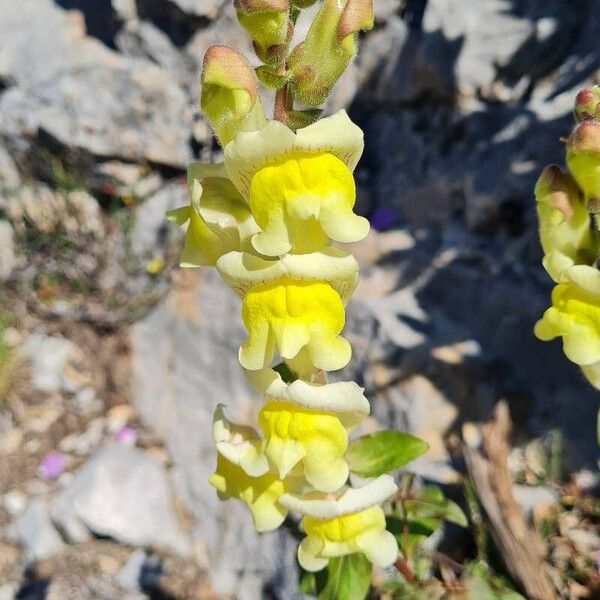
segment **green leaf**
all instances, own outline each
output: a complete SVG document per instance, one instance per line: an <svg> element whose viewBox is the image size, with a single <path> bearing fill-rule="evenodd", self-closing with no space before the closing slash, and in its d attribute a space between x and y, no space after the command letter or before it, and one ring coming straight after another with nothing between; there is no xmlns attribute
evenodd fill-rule
<svg viewBox="0 0 600 600"><path fill-rule="evenodd" d="M349 555L330 559L327 568L317 574L318 600L364 600L369 592L372 570L372 566L368 559L361 553Z"/></svg>
<svg viewBox="0 0 600 600"><path fill-rule="evenodd" d="M303 594L311 596L315 594L316 586L316 579L315 574L305 571L301 569L299 580L299 589Z"/></svg>
<svg viewBox="0 0 600 600"><path fill-rule="evenodd" d="M270 67L266 65L261 65L255 69L258 79L264 86L270 89L279 89L285 85L289 78L288 76L275 74Z"/></svg>
<svg viewBox="0 0 600 600"><path fill-rule="evenodd" d="M429 447L425 441L406 433L394 431L383 431L364 436L351 443L346 454L346 459L352 472L362 477L375 477L403 466L425 453Z"/></svg>
<svg viewBox="0 0 600 600"><path fill-rule="evenodd" d="M449 522L454 523L462 527L467 527L468 521L463 511L456 503L444 497L443 492L436 486L426 486L417 498L404 501L405 510L411 515L428 518L434 518L443 519Z"/></svg>
<svg viewBox="0 0 600 600"><path fill-rule="evenodd" d="M387 530L394 534L403 553L404 554L412 555L420 544L437 530L441 524L441 519L411 518L404 520L398 517L386 515L386 522Z"/></svg>

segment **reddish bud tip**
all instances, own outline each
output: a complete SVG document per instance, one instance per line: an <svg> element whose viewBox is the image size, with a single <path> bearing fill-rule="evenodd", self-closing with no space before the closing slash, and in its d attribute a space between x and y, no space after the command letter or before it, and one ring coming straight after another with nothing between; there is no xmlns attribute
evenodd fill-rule
<svg viewBox="0 0 600 600"><path fill-rule="evenodd" d="M600 153L600 123L595 121L584 121L575 127L572 133L569 137L567 141L568 150L575 153L582 152L587 152Z"/></svg>

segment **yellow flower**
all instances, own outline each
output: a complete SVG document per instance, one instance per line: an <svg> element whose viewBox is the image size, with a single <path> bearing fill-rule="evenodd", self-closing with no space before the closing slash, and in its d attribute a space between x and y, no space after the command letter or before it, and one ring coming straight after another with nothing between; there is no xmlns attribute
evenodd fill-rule
<svg viewBox="0 0 600 600"><path fill-rule="evenodd" d="M348 466L343 457L348 445L348 434L369 412L369 404L363 393L363 389L353 382L340 382L321 385L299 380L287 385L273 369L264 369L259 371L246 371L247 376L251 384L266 397L267 401L259 413L259 423L265 438L264 452L274 469L279 472L280 478L285 478L291 470L299 464L303 466L304 476L310 485L321 491L335 491L344 484L348 476Z"/></svg>
<svg viewBox="0 0 600 600"><path fill-rule="evenodd" d="M334 491L346 482L349 472L348 466L343 457L347 447L348 439L347 432L335 414L311 410L288 402L268 401L263 406L259 414L259 423L266 440L265 453L271 463L278 469L280 478L284 478L292 468L302 461L306 480L316 489L323 491Z"/></svg>
<svg viewBox="0 0 600 600"><path fill-rule="evenodd" d="M180 263L182 267L214 266L219 257L228 252L235 250L251 250L250 238L260 231L243 199L228 178L223 165L209 165L193 162L188 169L188 190L190 198L190 205L167 212L168 219L180 225L189 221L186 233L184 251Z"/></svg>
<svg viewBox="0 0 600 600"><path fill-rule="evenodd" d="M600 295L599 274L596 272L596 278L592 280L596 285L596 290L584 289L573 283L565 283L557 285L552 292L552 305L544 314L541 320L537 322L534 330L537 337L545 341L561 336L563 340L563 348L567 357L576 364L584 366L591 365L600 361Z"/></svg>
<svg viewBox="0 0 600 600"><path fill-rule="evenodd" d="M290 494L283 495L280 500L281 504L304 515L301 523L307 535L298 548L298 559L302 567L308 571L319 571L326 566L330 558L361 552L375 565L382 567L392 564L398 556L398 546L394 535L387 531L384 511L379 505L390 497L398 490L390 475L383 475L362 488L346 490L336 499L316 495L301 497Z"/></svg>
<svg viewBox="0 0 600 600"><path fill-rule="evenodd" d="M255 527L260 532L270 531L279 527L287 515L287 509L278 502L285 490L285 483L278 479L275 474L269 472L259 477L251 477L240 467L231 462L219 453L217 459L217 466L215 472L210 476L209 481L216 489L221 500L235 498L245 503L250 508Z"/></svg>
<svg viewBox="0 0 600 600"><path fill-rule="evenodd" d="M269 466L267 458L262 452L263 442L253 428L232 423L225 417L223 404L219 404L216 408L213 419L213 436L217 450L222 456L232 463L242 468L246 474L255 477L260 477L269 471Z"/></svg>
<svg viewBox="0 0 600 600"><path fill-rule="evenodd" d="M274 164L264 166L252 178L250 189L250 206L255 219L262 231L253 238L253 246L260 253L269 256L280 256L288 252L303 253L321 249L332 239L341 242L354 242L363 239L368 233L369 225L366 219L356 216L352 211L355 201L356 193L353 175L343 162L332 154L324 153L315 155L298 154L283 158Z"/></svg>
<svg viewBox="0 0 600 600"><path fill-rule="evenodd" d="M352 172L362 152L363 138L361 130L349 120L345 112L340 113L294 132L278 121L271 121L259 131L240 133L225 149L225 164L231 179L251 207L254 216L262 231L254 236L252 243L258 252L267 256L281 256L289 252L304 253L322 249L330 239L341 242L353 242L364 238L368 234L369 225L367 220L354 214L355 188Z"/></svg>
<svg viewBox="0 0 600 600"><path fill-rule="evenodd" d="M344 305L338 293L327 283L316 281L302 281L282 278L272 282L256 285L247 292L242 305L242 317L248 331L248 338L240 348L239 359L243 367L250 370L262 369L271 363L276 348L283 359L294 359L305 347L315 368L329 371L342 368L349 362L351 355L350 343L339 335L345 324Z"/></svg>
<svg viewBox="0 0 600 600"><path fill-rule="evenodd" d="M579 189L570 175L562 172L555 164L545 168L537 182L535 190L536 204L540 227L540 239L545 255L542 263L550 276L557 282L562 282L566 271L575 265L590 264L595 260L597 250L590 226L590 217L581 200Z"/></svg>

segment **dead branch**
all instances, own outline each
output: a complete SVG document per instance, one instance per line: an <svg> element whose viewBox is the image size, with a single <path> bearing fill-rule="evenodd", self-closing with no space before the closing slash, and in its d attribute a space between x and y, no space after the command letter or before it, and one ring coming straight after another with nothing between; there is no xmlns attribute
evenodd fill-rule
<svg viewBox="0 0 600 600"><path fill-rule="evenodd" d="M511 431L511 424L508 407L505 402L499 402L496 407L493 420L482 428L483 447L485 456L478 450L463 445L463 451L469 475L478 499L482 506L489 524L491 535L512 577L521 584L528 597L534 600L555 600L557 596L543 565L545 551L543 543L536 530L529 526L525 517L512 492L513 481L507 463L509 451L508 439Z"/></svg>

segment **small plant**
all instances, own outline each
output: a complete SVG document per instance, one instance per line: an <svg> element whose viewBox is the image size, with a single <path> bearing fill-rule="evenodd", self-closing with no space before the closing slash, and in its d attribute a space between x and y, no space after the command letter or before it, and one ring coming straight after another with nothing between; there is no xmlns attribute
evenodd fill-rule
<svg viewBox="0 0 600 600"><path fill-rule="evenodd" d="M398 486L390 473L427 451L425 442L402 432L382 431L350 441L351 433L369 413L369 403L356 382L327 382L327 373L347 366L353 350L341 335L345 322L345 307L358 283L358 264L353 256L336 245L363 240L369 230L368 220L353 213L356 191L353 172L363 152L363 134L344 111L320 120L322 107L334 85L355 53L358 32L373 26L372 0L323 0L303 42L290 49L295 22L303 9L316 2L307 0L235 0L239 21L250 35L261 65L255 70L235 49L215 45L206 52L201 85L201 107L224 151L224 163L216 165L193 163L188 170L189 205L169 212L169 219L187 227L181 265L185 267L213 266L242 302L242 318L249 335L237 355L251 386L264 397L256 429L229 421L220 405L213 416L217 468L209 480L222 499L235 498L248 506L258 533L280 528L289 514L301 516L298 560L304 571L318 575L303 579L303 586L314 586L320 598L359 600L368 594L373 564L386 568L399 559L398 536L387 529L384 507L397 494ZM257 82L274 91L273 119L266 118ZM362 487L349 484L351 473L369 480ZM448 506L436 495L436 507Z"/></svg>
<svg viewBox="0 0 600 600"><path fill-rule="evenodd" d="M543 266L556 284L552 293L552 305L535 326L535 335L543 341L561 337L566 357L579 366L587 379L596 389L600 389L600 273L597 269L600 249L600 86L594 86L577 94L574 112L578 124L566 141L566 171L556 165L546 166L538 180L535 191L541 243L544 253Z"/></svg>

